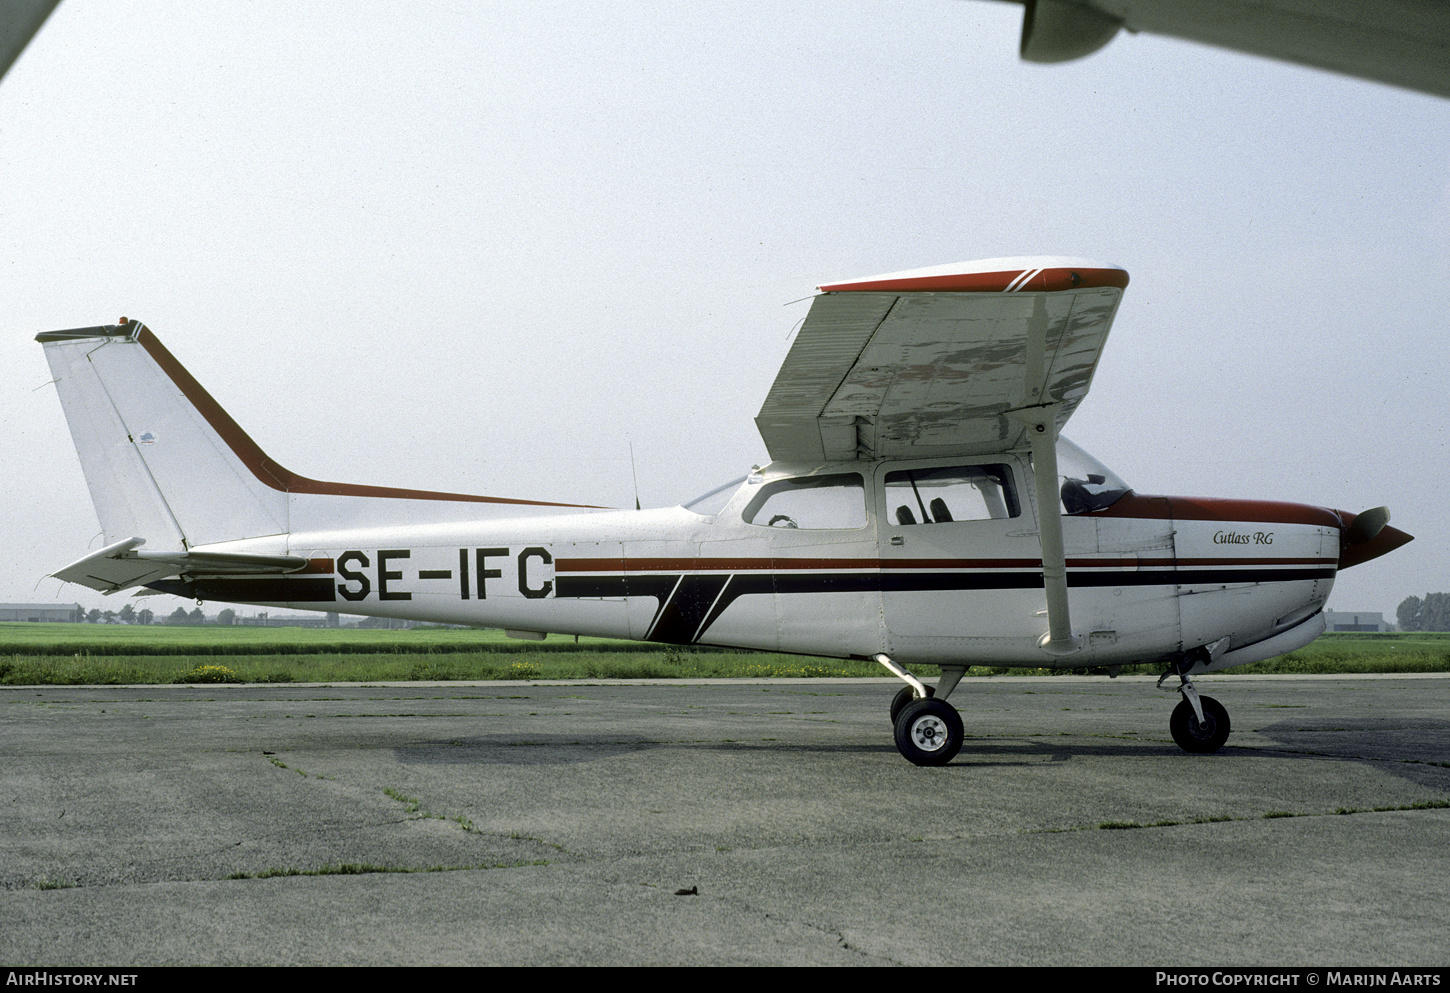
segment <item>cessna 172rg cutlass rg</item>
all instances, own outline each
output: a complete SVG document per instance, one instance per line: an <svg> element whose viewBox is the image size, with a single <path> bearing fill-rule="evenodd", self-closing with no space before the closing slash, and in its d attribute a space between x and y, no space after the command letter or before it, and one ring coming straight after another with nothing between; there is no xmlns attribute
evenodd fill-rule
<svg viewBox="0 0 1450 993"><path fill-rule="evenodd" d="M1161 662L1183 696L1169 721L1174 739L1187 751L1216 751L1230 732L1227 712L1195 690L1191 675L1273 657L1309 643L1326 627L1322 611L1337 571L1382 554L1411 539L1387 523L1384 507L1357 514L1289 503L1141 495L1058 433L1087 390L1129 276L1121 268L1067 258L1016 258L938 267L822 286L757 417L771 464L680 508L630 511L318 481L292 473L270 459L138 321L41 334L107 544L54 575L108 593L138 586L191 598L497 627L527 638L553 632L877 660L906 683L891 705L897 747L913 763L949 762L963 742L962 719L946 701L969 665L1082 667ZM937 686L924 686L906 665L940 666Z"/></svg>

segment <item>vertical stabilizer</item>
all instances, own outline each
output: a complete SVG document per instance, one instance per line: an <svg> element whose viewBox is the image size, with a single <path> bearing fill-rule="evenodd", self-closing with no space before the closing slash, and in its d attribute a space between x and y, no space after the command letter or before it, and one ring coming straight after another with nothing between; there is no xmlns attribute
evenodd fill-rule
<svg viewBox="0 0 1450 993"><path fill-rule="evenodd" d="M295 474L268 457L143 324L123 319L118 325L49 332L40 335L108 545L142 537L148 553L285 534L569 513L601 508L464 494L323 481Z"/></svg>
<svg viewBox="0 0 1450 993"><path fill-rule="evenodd" d="M43 333L37 336L45 350L107 544L133 537L144 537L148 548L182 548L231 539L278 534L287 531L287 494L264 483L242 460L214 425L219 408L140 322L132 321L117 325ZM251 446L250 440L222 412L222 427L233 430ZM209 419L194 400L214 408Z"/></svg>

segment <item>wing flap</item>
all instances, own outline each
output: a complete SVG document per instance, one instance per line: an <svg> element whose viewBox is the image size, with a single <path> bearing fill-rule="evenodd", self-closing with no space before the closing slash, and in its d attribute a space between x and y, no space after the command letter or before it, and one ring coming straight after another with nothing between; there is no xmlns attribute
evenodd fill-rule
<svg viewBox="0 0 1450 993"><path fill-rule="evenodd" d="M823 451L855 448L855 416L853 410L821 415L840 389L845 375L855 367L861 354L898 298L893 294L838 294L817 297L755 422L774 460L807 460L824 458Z"/></svg>

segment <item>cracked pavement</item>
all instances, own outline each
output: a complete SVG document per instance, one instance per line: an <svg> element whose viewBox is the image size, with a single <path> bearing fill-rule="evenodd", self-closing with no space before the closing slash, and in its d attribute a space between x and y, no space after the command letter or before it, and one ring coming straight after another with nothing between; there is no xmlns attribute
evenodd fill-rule
<svg viewBox="0 0 1450 993"><path fill-rule="evenodd" d="M5 731L0 778L0 960L23 965L297 964L1288 965L1443 965L1449 957L1450 677L1225 677L1197 681L1229 709L1235 730L1221 754L1188 757L1171 744L1166 725L1175 698L1141 677L969 678L953 696L969 735L956 761L942 769L914 768L895 753L886 712L895 681L863 680L0 688Z"/></svg>

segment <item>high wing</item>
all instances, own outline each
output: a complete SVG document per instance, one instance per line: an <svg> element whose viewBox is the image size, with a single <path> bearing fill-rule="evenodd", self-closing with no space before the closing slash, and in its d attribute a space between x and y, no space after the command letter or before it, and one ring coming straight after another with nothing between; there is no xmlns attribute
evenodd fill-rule
<svg viewBox="0 0 1450 993"><path fill-rule="evenodd" d="M997 258L822 285L755 422L774 461L800 462L986 454L1028 447L1029 426L1007 412L1051 405L1059 432L1087 391L1129 275L1122 268L1075 258Z"/></svg>
<svg viewBox="0 0 1450 993"><path fill-rule="evenodd" d="M1440 0L1360 0L1350 3L1315 0L1019 0L1026 6L1020 48L1022 59L1035 62L1061 62L1089 54L1107 44L1122 29L1169 35L1387 83L1441 96L1450 96L1450 5Z"/></svg>

